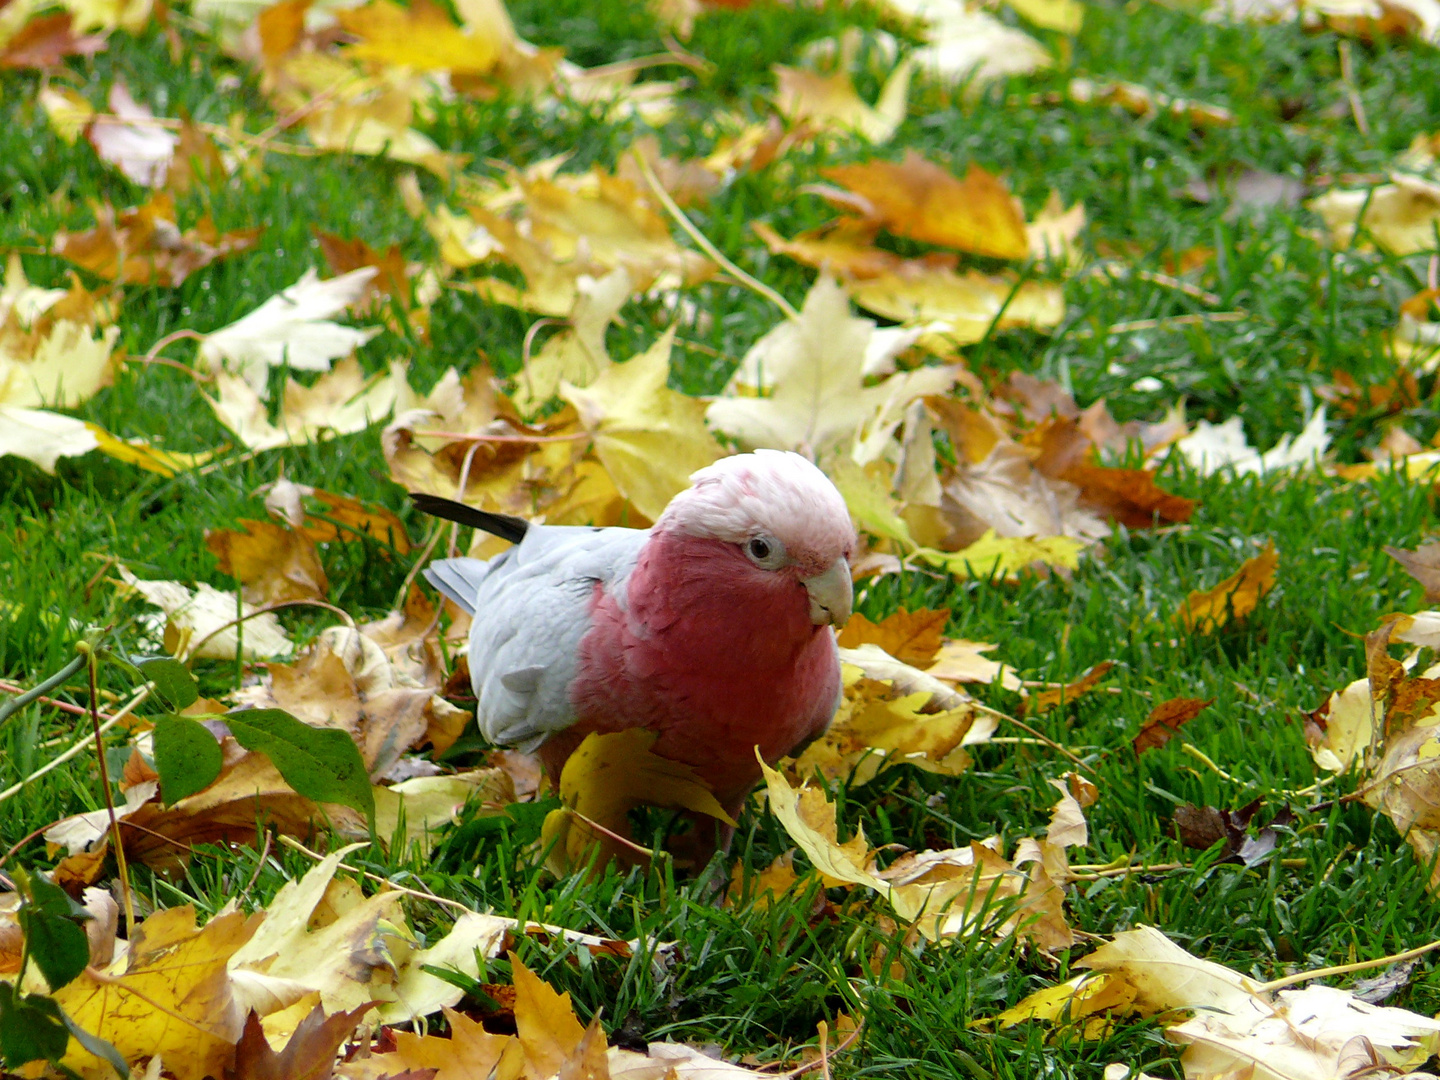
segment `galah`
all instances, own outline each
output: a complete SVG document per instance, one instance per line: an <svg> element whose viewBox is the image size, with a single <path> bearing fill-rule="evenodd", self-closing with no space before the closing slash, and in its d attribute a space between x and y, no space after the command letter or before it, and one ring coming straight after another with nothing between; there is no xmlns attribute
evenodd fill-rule
<svg viewBox="0 0 1440 1080"><path fill-rule="evenodd" d="M487 561L459 557L437 561L424 571L429 581L473 616L468 655L480 730L490 742L538 752L553 780L586 734L640 727L657 733L653 753L692 766L733 817L760 776L755 750L770 764L824 732L838 708L842 681L834 631L852 614L852 584L848 563L857 539L843 498L819 468L795 453L763 450L721 459L691 475L692 486L674 497L650 530L540 525L412 492L416 507L508 539L516 545Z"/></svg>

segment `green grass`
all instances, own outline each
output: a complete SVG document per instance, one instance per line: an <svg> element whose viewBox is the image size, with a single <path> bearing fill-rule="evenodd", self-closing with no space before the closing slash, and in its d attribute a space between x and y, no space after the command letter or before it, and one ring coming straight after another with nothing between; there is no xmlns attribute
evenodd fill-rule
<svg viewBox="0 0 1440 1080"><path fill-rule="evenodd" d="M1390 953L1428 940L1440 912L1401 837L1362 806L1287 798L1314 780L1301 715L1363 671L1361 636L1386 612L1422 609L1423 593L1380 549L1415 545L1435 524L1428 486L1391 481L1205 479L1171 466L1165 484L1200 504L1188 527L1118 533L1087 556L1076 574L1001 586L909 572L871 586L860 609L877 618L899 607L948 607L950 635L988 641L1028 679L1064 680L1113 659L1110 689L1034 721L1046 735L1085 755L1101 784L1086 861L1184 862L1186 869L1080 884L1068 902L1075 927L1098 935L1152 923L1193 951L1261 978ZM1209 310L1180 292L1136 278L1067 280L1068 321L1051 337L1007 333L971 351L968 362L992 384L1017 370L1064 382L1083 406L1103 396L1120 419L1153 418L1182 395L1193 419L1242 415L1257 446L1297 430L1336 370L1375 383L1394 373L1381 343L1401 299L1423 286L1424 261L1326 248L1308 211L1282 208L1226 221L1224 201L1198 206L1175 193L1187 182L1239 164L1302 178L1378 170L1440 116L1440 54L1414 43L1354 45L1355 78L1373 133L1361 137L1345 102L1335 36L1287 27L1227 27L1141 2L1090 5L1067 67L985 88L971 101L919 86L887 157L908 146L960 167L972 160L1004 174L1033 212L1052 188L1089 212L1088 244L1135 245L1139 269L1161 270L1165 254L1205 245L1217 252L1201 283L1244 321L1112 335L1111 324ZM1048 1042L1034 1025L991 1035L968 1026L1068 972L1006 942L907 949L863 895L833 894L814 916L814 893L771 908L713 906L708 883L615 872L598 881L549 879L527 853L537 828L472 817L454 828L428 862L362 851L355 862L474 905L621 938L643 935L678 943L670 963L623 962L525 941L522 959L573 996L583 1017L601 1008L613 1039L719 1041L729 1054L782 1055L840 1008L865 1014L869 1034L836 1072L951 1077L1093 1076L1111 1060L1140 1062L1155 1076L1179 1076L1177 1056L1152 1024L1130 1024L1097 1043ZM28 686L66 662L79 625L117 623L139 610L97 576L112 557L144 576L226 584L204 542L205 530L264 515L255 487L279 475L392 507L418 530L372 431L319 446L273 452L205 474L161 479L95 455L63 461L53 477L16 458L0 459L0 676ZM177 327L208 331L239 317L322 260L311 230L336 232L432 261L435 246L395 193L402 166L366 158L270 156L263 173L181 201L182 226L210 212L222 229L268 225L257 250L197 273L177 289L127 288L120 323L124 348L137 354ZM846 825L862 823L872 842L945 847L1000 832L1009 843L1042 827L1064 759L1036 746L980 746L974 770L953 780L896 768L866 787L839 792ZM132 206L145 197L80 145L59 142L35 102L39 76L6 71L0 101L0 247L40 250L57 228L87 228L94 199ZM708 152L707 115L721 107L764 116L771 66L846 25L880 26L865 9L761 4L702 16L688 48L710 61L661 139L671 153ZM222 124L237 107L268 123L253 75L182 24L185 62L172 64L162 34L113 35L109 51L67 70L96 104L118 75L158 112ZM831 216L821 198L795 191L822 167L877 153L848 143L795 152L781 169L739 177L692 217L732 259L799 304L813 273L765 252L749 226L763 220L787 236ZM613 164L640 128L516 103L460 101L440 108L425 129L447 149L522 165L568 148L575 168ZM484 355L504 374L517 370L528 318L450 290L435 303L430 342L385 333L361 351L368 371L404 356L421 386ZM118 433L195 451L227 440L192 382L172 370L133 368L79 412ZM520 33L591 65L662 51L661 36L640 2L526 0L511 7ZM1264 820L1288 803L1299 816L1269 861L1247 870L1183 848L1167 834L1177 803L1236 808L1260 795ZM719 353L678 351L678 387L712 394L776 313L742 289L707 284L692 294L713 320L681 334ZM1271 539L1281 553L1278 587L1244 625L1205 638L1179 634L1170 616L1187 593L1226 576ZM1125 79L1232 109L1238 123L1201 132L1165 115L1143 122L1105 106L1032 105L1076 75ZM83 756L0 805L4 846L59 817L99 805L94 764ZM256 872L255 852L211 852L169 883L136 873L154 903L216 910ZM352 545L324 552L334 601L358 616L386 611L409 567ZM32 707L0 730L0 788L27 774L77 733L67 715ZM1136 761L1128 743L1152 706L1178 695L1216 699L1177 741ZM771 816L747 811L733 853L753 872L791 845ZM666 321L657 305L634 302L609 340L617 357L649 344ZM1338 454L1351 461L1378 438L1378 415L1331 416ZM1425 961L1392 1002L1425 1014L1440 1009L1440 972ZM250 899L261 904L307 864L288 852L260 867ZM1422 441L1434 436L1440 417L1430 396L1402 417ZM61 260L28 253L26 273L41 285L65 281ZM196 665L208 694L233 687L234 665ZM899 982L868 975L873 956L904 964ZM1188 740L1234 778L1227 780L1180 750ZM440 912L416 906L412 918L432 933L444 927ZM53 862L33 841L16 858L42 869ZM302 635L326 622L293 612L283 620ZM996 689L982 696L1007 710L1015 699ZM1134 390L1142 375L1160 380L1160 391ZM431 202L446 192L423 178Z"/></svg>

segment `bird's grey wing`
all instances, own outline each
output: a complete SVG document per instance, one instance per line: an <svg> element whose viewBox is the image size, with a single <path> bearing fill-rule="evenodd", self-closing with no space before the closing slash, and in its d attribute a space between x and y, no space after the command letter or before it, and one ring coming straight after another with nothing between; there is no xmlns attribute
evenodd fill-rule
<svg viewBox="0 0 1440 1080"><path fill-rule="evenodd" d="M590 612L597 586L606 589L622 588L649 533L641 529L532 526L520 544L487 563L471 560L444 560L435 576L447 581L454 575L475 586L469 595L474 609L468 660L478 701L477 718L481 733L491 742L530 750L575 721L569 690L578 672L580 643L591 624Z"/></svg>

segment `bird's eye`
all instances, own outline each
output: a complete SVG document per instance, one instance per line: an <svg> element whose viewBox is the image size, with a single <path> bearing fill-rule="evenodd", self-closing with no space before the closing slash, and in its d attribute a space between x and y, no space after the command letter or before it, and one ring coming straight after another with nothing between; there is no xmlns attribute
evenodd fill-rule
<svg viewBox="0 0 1440 1080"><path fill-rule="evenodd" d="M750 540L748 546L749 555L756 560L764 560L769 557L771 549L767 541L759 537Z"/></svg>

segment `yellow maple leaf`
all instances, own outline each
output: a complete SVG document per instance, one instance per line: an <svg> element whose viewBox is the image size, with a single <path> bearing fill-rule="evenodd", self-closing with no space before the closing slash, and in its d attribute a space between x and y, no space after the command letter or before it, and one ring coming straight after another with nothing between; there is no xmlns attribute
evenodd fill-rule
<svg viewBox="0 0 1440 1080"><path fill-rule="evenodd" d="M554 843L551 864L558 874L585 865L593 847L599 849L599 865L612 857L634 863L636 849L590 827L590 821L618 837L629 840L628 812L641 805L687 810L735 825L708 787L696 775L693 767L655 755L650 749L658 736L644 729L634 728L607 734L590 733L567 760L560 778L560 797L564 807L548 814L542 830L542 844Z"/></svg>
<svg viewBox="0 0 1440 1080"><path fill-rule="evenodd" d="M178 1080L196 1080L221 1074L241 1033L243 1018L235 1000L226 962L254 935L261 919L236 912L217 917L197 930L194 908L187 906L158 912L141 924L124 957L102 973L89 969L53 997L78 1026L110 1043L127 1062L159 1055ZM62 1063L71 1069L88 1072L103 1068L99 1059L72 1040Z"/></svg>
<svg viewBox="0 0 1440 1080"><path fill-rule="evenodd" d="M575 406L583 425L594 437L596 453L622 495L651 520L656 520L672 498L689 486L689 475L725 454L705 425L706 402L669 389L670 352L674 338L673 327L645 352L627 362L608 366L585 388L562 383L561 396Z"/></svg>

